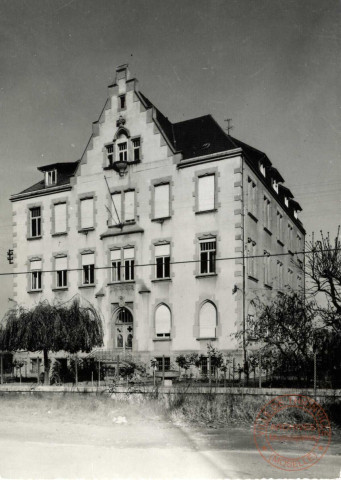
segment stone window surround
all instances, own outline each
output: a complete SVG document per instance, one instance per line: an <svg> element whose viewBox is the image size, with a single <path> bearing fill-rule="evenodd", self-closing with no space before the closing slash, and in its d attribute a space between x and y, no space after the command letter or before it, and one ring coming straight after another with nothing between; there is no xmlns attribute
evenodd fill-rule
<svg viewBox="0 0 341 480"><path fill-rule="evenodd" d="M174 185L173 177L169 175L169 176L160 177L151 181L151 188L150 186L151 194L151 198L150 203L151 207L151 211L149 216L151 220L156 222L164 220L171 218L174 214L173 203L174 205L174 197L173 193ZM162 185L167 185L165 184L169 184L169 216L165 217L155 218L155 187Z"/></svg>
<svg viewBox="0 0 341 480"><path fill-rule="evenodd" d="M193 208L193 212L196 214L203 214L213 212L218 210L221 205L218 201L218 195L220 191L218 183L218 178L220 175L218 167L211 167L200 170L196 171L192 180L194 183L194 190L192 194L195 200ZM200 177L211 176L209 175L214 175L214 208L209 210L199 211L198 206L199 197L198 196L198 186Z"/></svg>

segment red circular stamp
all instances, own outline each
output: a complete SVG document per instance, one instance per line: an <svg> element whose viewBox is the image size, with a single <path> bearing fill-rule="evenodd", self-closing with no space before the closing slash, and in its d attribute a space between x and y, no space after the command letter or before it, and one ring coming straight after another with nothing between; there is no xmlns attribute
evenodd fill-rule
<svg viewBox="0 0 341 480"><path fill-rule="evenodd" d="M325 454L329 447L331 439L331 426L327 415L323 408L312 398L304 395L281 395L274 398L263 406L258 413L254 425L254 439L257 447L262 457L273 466L286 471L295 471L307 469L317 463Z"/></svg>

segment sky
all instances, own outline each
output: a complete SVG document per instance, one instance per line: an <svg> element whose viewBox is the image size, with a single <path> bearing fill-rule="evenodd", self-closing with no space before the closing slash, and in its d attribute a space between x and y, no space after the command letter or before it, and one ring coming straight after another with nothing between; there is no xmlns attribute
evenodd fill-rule
<svg viewBox="0 0 341 480"><path fill-rule="evenodd" d="M6 258L7 249L12 247L12 224L10 196L40 180L39 166L55 162L74 161L80 158L91 133L91 124L98 118L107 97L107 86L113 81L116 65L128 62L132 76L138 77L140 90L173 122L211 113L221 126L225 127L224 119L232 118L233 136L265 152L281 174L303 208L300 218L309 236L311 232L328 231L334 236L341 221L341 136L341 61L341 2L335 0L124 0L0 0L0 160L1 164L0 215L0 273L12 272ZM0 316L11 306L11 276L0 276Z"/></svg>

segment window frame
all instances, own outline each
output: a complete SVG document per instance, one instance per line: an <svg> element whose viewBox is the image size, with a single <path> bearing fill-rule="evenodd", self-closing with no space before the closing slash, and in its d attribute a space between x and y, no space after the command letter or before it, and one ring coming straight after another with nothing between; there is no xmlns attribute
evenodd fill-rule
<svg viewBox="0 0 341 480"><path fill-rule="evenodd" d="M30 207L29 209L30 221L30 229L29 234L30 232L30 238L38 238L42 237L42 207L40 206L36 206L34 207ZM37 215L33 217L33 210L39 210L39 215ZM34 231L33 225L35 225L35 228L36 232L34 235L33 229Z"/></svg>
<svg viewBox="0 0 341 480"><path fill-rule="evenodd" d="M36 259L31 259L30 262L30 286L29 288L31 292L37 292L42 291L42 259L38 258ZM32 262L40 262L40 268L36 268L32 269Z"/></svg>
<svg viewBox="0 0 341 480"><path fill-rule="evenodd" d="M217 193L217 181L216 172L206 172L208 173L201 172L203 173L198 173L196 180L196 213L206 213L213 212L217 210L217 197L216 199ZM204 179L211 178L209 177L213 177L213 206L209 208L201 208L200 205L200 192L200 182Z"/></svg>
<svg viewBox="0 0 341 480"><path fill-rule="evenodd" d="M62 288L68 288L68 270L67 268L61 269L57 269L57 265L58 259L66 259L66 264L67 262L67 256L62 256L58 257L55 257L54 262L55 260L55 284L57 289Z"/></svg>
<svg viewBox="0 0 341 480"><path fill-rule="evenodd" d="M265 195L264 194L263 201L263 220L264 228L269 232L271 232L271 202L269 198Z"/></svg>
<svg viewBox="0 0 341 480"><path fill-rule="evenodd" d="M141 137L136 137L131 139L132 147L132 161L137 163L141 161ZM138 145L135 145L135 142L138 142ZM137 156L139 158L134 158ZM136 151L137 153L137 154L135 153Z"/></svg>
<svg viewBox="0 0 341 480"><path fill-rule="evenodd" d="M212 275L216 275L217 273L216 257L217 257L217 236L211 236L213 237L201 238L198 239L199 245L199 276ZM208 248L204 250L202 248L203 243L214 243L214 248ZM206 263L207 271L203 271L203 265ZM203 257L207 254L206 261ZM210 254L214 254L211 256Z"/></svg>
<svg viewBox="0 0 341 480"><path fill-rule="evenodd" d="M158 280L166 279L170 279L171 275L170 269L171 249L170 243L167 243L163 244L155 244L154 247L155 269L155 279ZM159 256L156 252L158 247L162 247L163 246L168 246L169 250L169 254L159 254ZM161 275L159 276L158 272L158 268L161 263Z"/></svg>
<svg viewBox="0 0 341 480"><path fill-rule="evenodd" d="M257 203L257 184L255 180L254 180L249 176L248 175L247 182L247 197L248 201L247 202L248 214L257 219L257 210L258 212Z"/></svg>
<svg viewBox="0 0 341 480"><path fill-rule="evenodd" d="M67 201L60 201L53 204L53 235L59 235L67 233L68 225L67 216L68 212L67 205ZM65 229L63 230L57 230L56 227L56 207L58 207L63 206L61 205L65 206Z"/></svg>
<svg viewBox="0 0 341 480"><path fill-rule="evenodd" d="M156 307L154 315L154 322L155 338L158 339L171 339L172 323L172 316L170 308L166 304L162 303L161 303ZM169 332L164 331L163 333L157 333L157 311L162 307L166 309L167 309L169 316Z"/></svg>
<svg viewBox="0 0 341 480"><path fill-rule="evenodd" d="M79 220L80 231L87 230L94 230L95 228L95 196L93 195L89 195L91 196L86 196L82 198L80 198L79 203L79 213L80 211ZM91 199L92 203L92 217L91 226L84 226L83 217L82 212L82 202L90 201Z"/></svg>
<svg viewBox="0 0 341 480"><path fill-rule="evenodd" d="M117 150L117 157L118 161L124 162L128 163L128 139L126 138L125 140L121 140L117 142L116 146ZM124 146L126 147L124 148L120 148Z"/></svg>
<svg viewBox="0 0 341 480"><path fill-rule="evenodd" d="M255 279L259 278L257 276L258 272L256 258L255 258L257 254L256 251L256 247L257 243L251 239L249 237L247 245L247 271L248 277Z"/></svg>
<svg viewBox="0 0 341 480"><path fill-rule="evenodd" d="M170 181L166 181L164 182L160 182L153 185L153 219L156 220L160 220L170 218L171 214L171 185ZM168 207L164 213L166 213L167 214L163 214L157 215L157 207L156 209L157 203L157 188L167 187L168 188L167 205Z"/></svg>
<svg viewBox="0 0 341 480"><path fill-rule="evenodd" d="M205 300L200 306L200 308L198 314L198 325L199 339L216 339L217 337L218 321L218 311L216 305L210 300ZM206 305L210 305L211 306L215 313L215 323L214 327L210 325L209 327L204 324L201 323L201 314L203 310L203 309ZM214 329L213 335L206 335L208 334L203 335L203 329L207 329L209 328L214 328Z"/></svg>
<svg viewBox="0 0 341 480"><path fill-rule="evenodd" d="M95 254L96 253L93 252L89 253L81 253L82 271L82 286L94 286L95 284ZM83 264L83 257L85 257L88 255L93 255L94 259L93 258L93 263L85 264Z"/></svg>
<svg viewBox="0 0 341 480"><path fill-rule="evenodd" d="M58 174L57 169L53 169L45 172L45 185L48 186L52 186L57 184L57 176Z"/></svg>

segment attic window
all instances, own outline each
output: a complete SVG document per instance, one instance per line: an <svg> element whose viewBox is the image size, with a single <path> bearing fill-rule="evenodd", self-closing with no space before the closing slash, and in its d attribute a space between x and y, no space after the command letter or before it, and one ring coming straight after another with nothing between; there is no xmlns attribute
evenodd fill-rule
<svg viewBox="0 0 341 480"><path fill-rule="evenodd" d="M297 219L298 218L298 214L297 210L294 210L294 217Z"/></svg>
<svg viewBox="0 0 341 480"><path fill-rule="evenodd" d="M126 99L125 95L121 95L120 97L119 95L119 108L122 109L126 108Z"/></svg>
<svg viewBox="0 0 341 480"><path fill-rule="evenodd" d="M272 180L272 186L274 190L278 193L279 188L278 185L277 181L273 179Z"/></svg>
<svg viewBox="0 0 341 480"><path fill-rule="evenodd" d="M48 186L55 185L57 182L57 170L55 169L53 170L52 170L45 172L45 182L46 186Z"/></svg>
<svg viewBox="0 0 341 480"><path fill-rule="evenodd" d="M259 162L259 169L263 176L265 177L266 175L265 165L263 163Z"/></svg>
<svg viewBox="0 0 341 480"><path fill-rule="evenodd" d="M284 202L287 207L289 206L289 202L288 197L284 197Z"/></svg>

